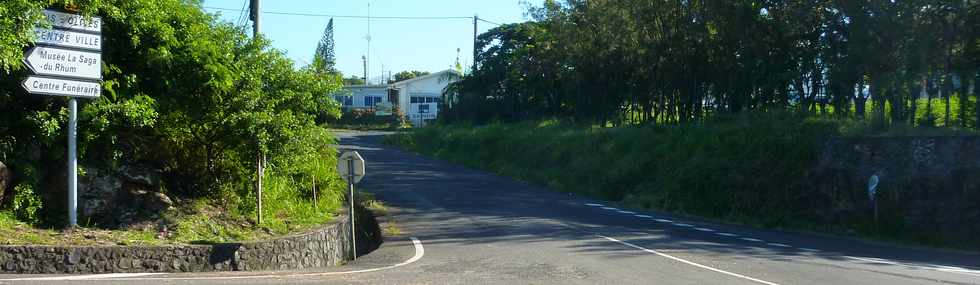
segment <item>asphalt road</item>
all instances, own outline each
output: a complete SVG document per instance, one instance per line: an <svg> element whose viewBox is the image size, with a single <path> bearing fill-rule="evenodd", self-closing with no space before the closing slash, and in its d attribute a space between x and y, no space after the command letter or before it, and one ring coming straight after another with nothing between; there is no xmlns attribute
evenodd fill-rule
<svg viewBox="0 0 980 285"><path fill-rule="evenodd" d="M400 235L388 237L380 249L343 267L301 271L197 274L168 274L137 276L0 276L0 283L167 284L580 284L980 284L980 255L966 253L888 246L849 239L773 231L718 224L656 212L618 209L601 202L549 190L485 172L466 168L414 154L388 149L377 144L378 134L366 132L339 133L344 148L358 150L367 162L367 174L359 188L373 192L390 206L390 213L386 219L400 230ZM15 278L47 278L72 278L68 281L44 280L8 281Z"/></svg>

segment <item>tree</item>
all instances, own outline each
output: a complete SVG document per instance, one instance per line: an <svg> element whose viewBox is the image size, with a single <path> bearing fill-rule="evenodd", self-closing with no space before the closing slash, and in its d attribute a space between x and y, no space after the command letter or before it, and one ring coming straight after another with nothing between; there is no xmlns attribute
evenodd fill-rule
<svg viewBox="0 0 980 285"><path fill-rule="evenodd" d="M416 71L412 70L414 71L404 71L397 73L394 76L394 80L390 83L398 82L411 79L418 77L423 76L430 74L429 72L423 71Z"/></svg>
<svg viewBox="0 0 980 285"><path fill-rule="evenodd" d="M331 18L325 28L321 39L317 47L314 58L314 65L317 72L324 73L335 73L336 69L335 46L333 32L334 32L333 19Z"/></svg>
<svg viewBox="0 0 980 285"><path fill-rule="evenodd" d="M349 76L343 79L343 85L347 86L356 85L364 85L365 83L364 79L362 77L358 77L354 75Z"/></svg>

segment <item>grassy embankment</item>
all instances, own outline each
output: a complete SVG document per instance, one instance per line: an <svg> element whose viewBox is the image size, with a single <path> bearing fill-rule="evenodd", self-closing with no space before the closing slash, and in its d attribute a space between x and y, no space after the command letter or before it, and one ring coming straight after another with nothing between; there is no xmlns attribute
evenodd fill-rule
<svg viewBox="0 0 980 285"><path fill-rule="evenodd" d="M963 247L957 244L921 238L923 233L905 232L902 225L877 225L871 221L870 213L860 213L831 225L811 218L823 214L812 208L807 193L812 187L806 177L818 158L819 144L827 137L869 133L869 126L852 122L810 118L791 115L762 115L756 114L722 118L702 124L667 126L604 128L573 126L551 122L489 125L477 127L465 126L434 126L390 136L384 142L409 150L544 185L554 190L578 193L636 208L653 209L723 221L772 228L851 234L893 241L940 246ZM929 129L892 128L876 135L943 135L957 132L937 128Z"/></svg>

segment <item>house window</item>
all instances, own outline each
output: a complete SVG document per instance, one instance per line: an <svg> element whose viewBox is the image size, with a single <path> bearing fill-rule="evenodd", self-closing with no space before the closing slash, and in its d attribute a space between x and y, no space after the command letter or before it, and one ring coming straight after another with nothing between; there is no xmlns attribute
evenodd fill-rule
<svg viewBox="0 0 980 285"><path fill-rule="evenodd" d="M382 97L378 96L367 96L365 97L364 98L364 106L369 107L373 107L377 104L381 102Z"/></svg>
<svg viewBox="0 0 980 285"><path fill-rule="evenodd" d="M429 113L430 109L429 110L430 105L424 104L423 105L419 105L419 113L420 113L424 114Z"/></svg>
<svg viewBox="0 0 980 285"><path fill-rule="evenodd" d="M335 96L334 98L337 102L341 103L344 106L349 106L353 105L353 97L351 96Z"/></svg>
<svg viewBox="0 0 980 285"><path fill-rule="evenodd" d="M413 96L411 97L410 98L410 103L424 103L419 101L424 98L421 97Z"/></svg>

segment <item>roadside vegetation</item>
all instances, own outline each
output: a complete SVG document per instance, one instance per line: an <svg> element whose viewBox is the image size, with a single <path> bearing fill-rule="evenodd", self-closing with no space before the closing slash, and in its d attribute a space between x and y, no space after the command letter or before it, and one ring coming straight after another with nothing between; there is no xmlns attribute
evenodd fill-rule
<svg viewBox="0 0 980 285"><path fill-rule="evenodd" d="M13 173L5 182L11 186L0 191L0 244L73 243L200 243L258 239L317 226L333 219L342 203L343 184L335 172L334 138L323 124L324 120L340 118L339 104L325 95L340 89L342 78L322 62L310 67L298 68L262 36L250 37L244 27L219 21L216 16L203 12L200 1L170 0L140 1L12 0L0 5L0 115L0 161ZM66 222L65 168L67 109L66 98L26 94L19 82L29 74L21 61L46 8L76 10L83 14L103 17L103 94L98 100L80 100L79 142L81 195L97 193L126 193L151 198L164 209L137 215L115 209L141 205L125 196L83 197L80 206L95 209L92 216L80 216L81 229L61 232ZM256 224L255 189L258 160L265 160L262 224ZM138 187L126 181L112 185L128 169L141 169L140 177L154 177ZM90 201L103 201L112 207L92 207Z"/></svg>
<svg viewBox="0 0 980 285"><path fill-rule="evenodd" d="M769 228L821 232L886 240L895 242L977 250L980 246L970 236L941 236L905 222L900 211L882 210L883 222L876 222L870 210L865 210L867 202L864 186L828 191L812 173L821 153L822 145L828 138L872 135L888 137L898 135L963 136L977 133L937 129L918 129L870 131L871 126L853 121L810 117L792 113L758 113L716 117L708 122L616 128L577 125L554 120L506 124L494 123L479 126L465 125L437 125L391 135L383 140L386 144L545 186L552 190L570 192L635 208L656 210L726 222ZM858 211L838 213L841 205L857 206ZM898 197L887 196L888 202Z"/></svg>
<svg viewBox="0 0 980 285"><path fill-rule="evenodd" d="M980 7L976 1L609 1L549 0L529 10L532 21L499 26L477 37L476 69L448 87L440 112L440 124L391 136L387 142L404 148L545 185L556 190L573 192L628 205L761 226L832 232L951 247L980 248L974 238L977 227L965 228L954 236L911 228L898 212L883 213L882 222L875 223L868 211L867 180L818 194L810 175L824 142L835 137L870 137L975 136L980 128L980 101L976 100L980 77ZM980 191L971 183L948 190L967 200ZM915 182L912 190L944 190L942 185ZM974 171L956 181L977 181ZM978 213L969 209L961 217L973 217ZM938 194L926 193L915 197L925 199ZM930 202L901 200L913 204Z"/></svg>

